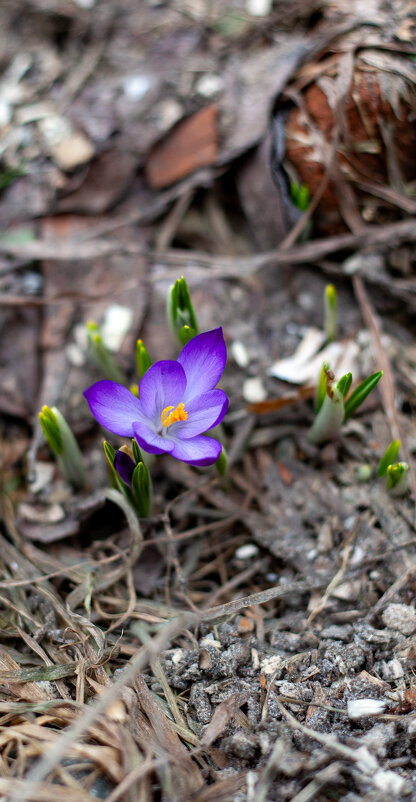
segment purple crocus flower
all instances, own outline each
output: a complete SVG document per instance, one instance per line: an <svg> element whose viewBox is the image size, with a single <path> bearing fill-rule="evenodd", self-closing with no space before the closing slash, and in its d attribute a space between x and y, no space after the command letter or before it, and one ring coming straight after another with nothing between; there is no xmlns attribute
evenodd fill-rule
<svg viewBox="0 0 416 802"><path fill-rule="evenodd" d="M195 336L183 349L176 360L159 361L150 367L141 380L139 387L139 399L123 386L108 380L98 381L84 393L93 415L102 426L117 435L127 437L135 437L140 447L152 454L170 453L173 457L196 466L212 465L221 454L221 444L213 438L203 436L204 433L221 422L228 408L228 398L224 392L215 388L223 372L226 361L226 348L221 327Z"/></svg>

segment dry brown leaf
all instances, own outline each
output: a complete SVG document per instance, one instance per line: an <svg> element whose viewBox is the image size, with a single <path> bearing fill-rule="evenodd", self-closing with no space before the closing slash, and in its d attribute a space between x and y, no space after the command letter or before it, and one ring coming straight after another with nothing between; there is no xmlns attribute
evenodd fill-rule
<svg viewBox="0 0 416 802"><path fill-rule="evenodd" d="M240 707L248 700L248 694L244 693L233 693L225 700L219 704L214 713L210 723L207 726L201 740L202 746L209 746L215 741L238 712Z"/></svg>
<svg viewBox="0 0 416 802"><path fill-rule="evenodd" d="M217 160L217 143L218 139L217 122L217 115L218 111L216 105L210 105L197 112L189 118L181 121L172 129L166 137L154 146L150 153L145 166L146 177L151 187L156 189L166 187L183 178L198 168L209 166Z"/></svg>

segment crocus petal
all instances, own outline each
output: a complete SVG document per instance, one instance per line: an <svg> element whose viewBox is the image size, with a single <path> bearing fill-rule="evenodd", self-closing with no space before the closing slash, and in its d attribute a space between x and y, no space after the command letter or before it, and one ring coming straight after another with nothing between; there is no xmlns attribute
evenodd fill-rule
<svg viewBox="0 0 416 802"><path fill-rule="evenodd" d="M96 420L105 428L117 435L127 437L133 437L132 422L144 419L139 400L126 388L122 385L109 380L103 380L97 382L85 391L84 395Z"/></svg>
<svg viewBox="0 0 416 802"><path fill-rule="evenodd" d="M220 327L211 331L200 334L190 340L178 356L178 361L182 366L186 375L186 391L182 399L185 404L197 395L213 390L222 375L226 361L226 348L222 328Z"/></svg>
<svg viewBox="0 0 416 802"><path fill-rule="evenodd" d="M150 429L147 425L140 422L134 422L133 425L134 435L140 447L147 452L151 454L161 454L167 452L172 452L174 447L173 442L165 437L163 437Z"/></svg>
<svg viewBox="0 0 416 802"><path fill-rule="evenodd" d="M212 438L200 435L187 440L176 440L171 442L175 445L170 455L184 462L197 466L207 466L216 462L221 452L222 448L221 443Z"/></svg>
<svg viewBox="0 0 416 802"><path fill-rule="evenodd" d="M217 389L197 396L191 401L186 404L187 420L174 423L167 431L167 436L175 439L182 439L186 440L192 438L205 432L217 425L224 417L228 408L228 398L223 391Z"/></svg>
<svg viewBox="0 0 416 802"><path fill-rule="evenodd" d="M129 455L118 449L114 461L114 467L117 472L122 480L125 484L131 487L132 478L135 465L134 461L131 459Z"/></svg>
<svg viewBox="0 0 416 802"><path fill-rule="evenodd" d="M182 399L186 386L186 378L185 373L182 367L178 362L171 360L166 360L157 362L149 368L141 380L139 387L139 396L143 411L154 423L160 424L160 416L163 410L168 406L176 407Z"/></svg>

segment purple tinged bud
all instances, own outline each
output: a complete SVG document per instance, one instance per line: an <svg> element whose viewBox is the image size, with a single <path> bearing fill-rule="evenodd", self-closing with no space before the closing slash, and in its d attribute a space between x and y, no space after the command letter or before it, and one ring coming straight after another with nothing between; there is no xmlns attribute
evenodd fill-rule
<svg viewBox="0 0 416 802"><path fill-rule="evenodd" d="M114 467L117 472L122 480L127 486L131 487L132 482L132 478L135 466L134 462L129 455L120 450L117 450L114 461Z"/></svg>

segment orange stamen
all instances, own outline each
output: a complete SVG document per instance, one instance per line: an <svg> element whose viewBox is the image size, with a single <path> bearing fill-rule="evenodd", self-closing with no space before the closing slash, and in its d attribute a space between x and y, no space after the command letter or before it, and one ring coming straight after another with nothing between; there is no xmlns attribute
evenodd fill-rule
<svg viewBox="0 0 416 802"><path fill-rule="evenodd" d="M161 414L161 419L163 428L167 427L178 421L187 421L188 414L184 407L184 403L180 402L175 409L173 406L169 406L164 409Z"/></svg>

